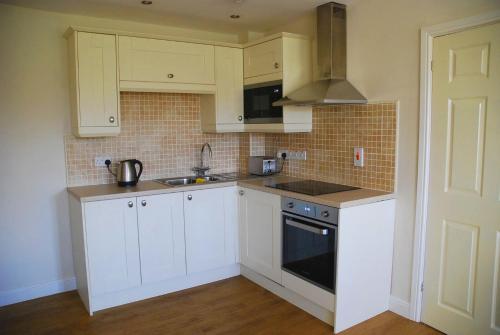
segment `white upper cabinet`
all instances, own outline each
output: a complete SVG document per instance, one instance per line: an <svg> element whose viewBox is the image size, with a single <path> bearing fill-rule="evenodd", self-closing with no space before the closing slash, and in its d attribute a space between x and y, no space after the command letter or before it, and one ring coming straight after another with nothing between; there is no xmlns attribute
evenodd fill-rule
<svg viewBox="0 0 500 335"><path fill-rule="evenodd" d="M263 275L276 282L281 284L282 280L281 273L281 197L276 195L244 188L240 188L239 193L239 239L241 263L251 269Z"/></svg>
<svg viewBox="0 0 500 335"><path fill-rule="evenodd" d="M160 281L179 276L186 275L184 231L183 200L182 193L167 194L139 197L137 201L138 222L140 253L141 275L143 284Z"/></svg>
<svg viewBox="0 0 500 335"><path fill-rule="evenodd" d="M215 95L202 95L201 100L202 105L201 114L202 130L206 132L240 132L244 130L243 113L243 53L242 49L236 48L215 46L215 70L216 90Z"/></svg>
<svg viewBox="0 0 500 335"><path fill-rule="evenodd" d="M267 75L274 73L281 73L282 61L282 43L281 39L275 39L266 42L250 46L244 49L244 77L246 78Z"/></svg>
<svg viewBox="0 0 500 335"><path fill-rule="evenodd" d="M123 198L123 199L89 202L84 204L84 210L88 268L91 295L96 296L129 288L140 286L141 281L138 236L136 202L136 198Z"/></svg>
<svg viewBox="0 0 500 335"><path fill-rule="evenodd" d="M190 192L184 192L184 207L186 250L187 270L188 274L219 268L228 265L237 263L237 214L236 191L236 187L226 187L201 190Z"/></svg>
<svg viewBox="0 0 500 335"><path fill-rule="evenodd" d="M72 116L72 128L75 136L88 137L117 135L120 131L119 108L119 96L116 49L116 35L79 32L74 32L69 38L70 85L71 92Z"/></svg>
<svg viewBox="0 0 500 335"><path fill-rule="evenodd" d="M149 82L152 89L156 87L150 83L170 83L193 84L202 84L215 85L214 60L214 46L202 44L170 41L148 38L142 38L126 36L119 36L120 81L145 82Z"/></svg>

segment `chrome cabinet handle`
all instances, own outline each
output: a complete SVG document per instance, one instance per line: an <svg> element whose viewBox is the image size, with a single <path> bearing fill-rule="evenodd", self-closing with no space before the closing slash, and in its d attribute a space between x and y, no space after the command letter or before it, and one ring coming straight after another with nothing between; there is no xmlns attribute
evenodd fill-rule
<svg viewBox="0 0 500 335"><path fill-rule="evenodd" d="M147 204L146 200L142 200L141 203L141 204L144 208Z"/></svg>
<svg viewBox="0 0 500 335"><path fill-rule="evenodd" d="M242 190L239 190L239 195L242 196L246 193Z"/></svg>
<svg viewBox="0 0 500 335"><path fill-rule="evenodd" d="M174 74L171 73L166 76L171 79L172 78L174 77Z"/></svg>
<svg viewBox="0 0 500 335"><path fill-rule="evenodd" d="M133 202L131 201L128 202L128 207L131 208L133 207Z"/></svg>
<svg viewBox="0 0 500 335"><path fill-rule="evenodd" d="M274 63L274 68L277 69L280 67L279 63L277 62Z"/></svg>
<svg viewBox="0 0 500 335"><path fill-rule="evenodd" d="M188 200L192 200L192 195L188 195L187 198Z"/></svg>
<svg viewBox="0 0 500 335"><path fill-rule="evenodd" d="M238 121L242 121L243 119L244 118L240 115L239 117L238 115Z"/></svg>
<svg viewBox="0 0 500 335"><path fill-rule="evenodd" d="M109 122L112 123L114 123L115 122L115 118L112 116L109 117Z"/></svg>

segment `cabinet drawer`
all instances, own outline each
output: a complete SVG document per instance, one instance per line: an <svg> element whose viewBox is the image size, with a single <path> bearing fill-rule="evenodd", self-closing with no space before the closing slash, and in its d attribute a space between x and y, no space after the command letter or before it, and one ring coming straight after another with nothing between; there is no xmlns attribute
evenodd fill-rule
<svg viewBox="0 0 500 335"><path fill-rule="evenodd" d="M282 39L280 38L248 47L244 49L244 77L246 78L282 72Z"/></svg>
<svg viewBox="0 0 500 335"><path fill-rule="evenodd" d="M214 67L214 46L208 45L132 37L124 36L119 36L119 43L120 80L129 81L161 82L176 83L215 84Z"/></svg>

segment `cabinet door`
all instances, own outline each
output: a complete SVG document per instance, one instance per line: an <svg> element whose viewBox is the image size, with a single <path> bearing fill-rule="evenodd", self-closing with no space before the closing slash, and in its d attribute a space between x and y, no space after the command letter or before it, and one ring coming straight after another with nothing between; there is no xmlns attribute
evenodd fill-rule
<svg viewBox="0 0 500 335"><path fill-rule="evenodd" d="M246 78L269 74L276 73L280 73L282 70L282 39L278 38L273 40L248 47L244 49L244 77Z"/></svg>
<svg viewBox="0 0 500 335"><path fill-rule="evenodd" d="M78 78L77 82L78 96L79 127L119 127L118 111L119 107L119 98L117 78L116 37L113 35L77 32L77 58Z"/></svg>
<svg viewBox="0 0 500 335"><path fill-rule="evenodd" d="M216 47L215 52L215 61L216 81L217 85L216 90L216 124L235 124L243 126L243 64L242 49L223 47Z"/></svg>
<svg viewBox="0 0 500 335"><path fill-rule="evenodd" d="M141 270L142 284L159 281L186 274L184 230L183 204L182 193L175 193L159 195L149 196L137 198L138 204L138 217L139 237Z"/></svg>
<svg viewBox="0 0 500 335"><path fill-rule="evenodd" d="M120 69L120 80L131 81L156 82L181 83L214 84L214 46L193 43L189 43L123 36L119 36L119 43Z"/></svg>
<svg viewBox="0 0 500 335"><path fill-rule="evenodd" d="M239 194L239 227L240 255L242 264L276 282L281 284L281 196L249 189L241 188Z"/></svg>
<svg viewBox="0 0 500 335"><path fill-rule="evenodd" d="M90 279L90 289L93 296L116 291L137 286L141 284L140 271L136 204L136 198L121 199L90 202L85 204L85 222L86 240Z"/></svg>
<svg viewBox="0 0 500 335"><path fill-rule="evenodd" d="M184 192L184 201L186 248L187 272L192 273L208 270L236 263L237 233L237 214L236 191L235 187L219 188L202 190L190 192Z"/></svg>

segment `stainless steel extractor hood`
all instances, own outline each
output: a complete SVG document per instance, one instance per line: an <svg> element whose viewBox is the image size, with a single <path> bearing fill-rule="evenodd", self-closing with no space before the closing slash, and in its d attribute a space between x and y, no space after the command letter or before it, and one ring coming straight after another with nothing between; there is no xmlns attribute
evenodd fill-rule
<svg viewBox="0 0 500 335"><path fill-rule="evenodd" d="M346 5L330 2L317 7L317 60L319 80L311 83L297 90L292 92L285 97L273 103L273 106L294 105L313 105L336 104L352 104L367 103L367 99L350 83L346 79Z"/></svg>

